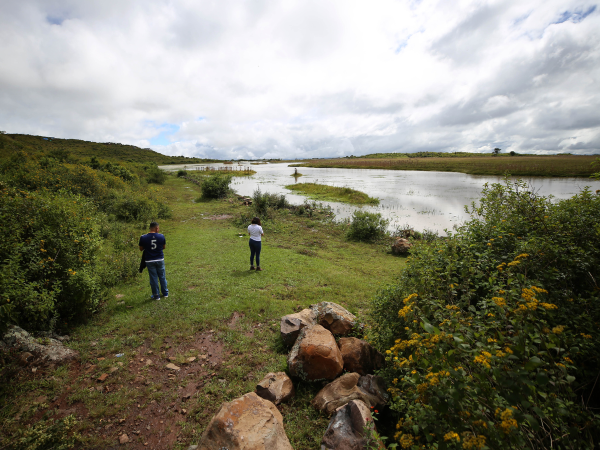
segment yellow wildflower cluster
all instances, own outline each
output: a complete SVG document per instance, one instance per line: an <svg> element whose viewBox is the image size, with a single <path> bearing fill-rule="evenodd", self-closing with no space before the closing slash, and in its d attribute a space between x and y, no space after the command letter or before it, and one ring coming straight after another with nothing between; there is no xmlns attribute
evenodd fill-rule
<svg viewBox="0 0 600 450"><path fill-rule="evenodd" d="M557 326L553 328L552 329L552 333L556 334L560 334L564 331L565 327L566 326L559 325L561 326Z"/></svg>
<svg viewBox="0 0 600 450"><path fill-rule="evenodd" d="M443 371L437 372L438 373L433 372L429 373L426 375L426 379L431 386L435 386L435 385L439 384L440 377L449 377L450 375L451 374L447 371Z"/></svg>
<svg viewBox="0 0 600 450"><path fill-rule="evenodd" d="M446 441L455 440L458 442L460 442L460 438L458 434L452 430L444 435L444 440Z"/></svg>
<svg viewBox="0 0 600 450"><path fill-rule="evenodd" d="M524 254L520 254L513 259L515 260L520 260L520 259L529 257L529 254L523 253Z"/></svg>
<svg viewBox="0 0 600 450"><path fill-rule="evenodd" d="M521 262L517 260L516 260L514 261L513 261L507 264L507 267L510 267L518 265Z"/></svg>
<svg viewBox="0 0 600 450"><path fill-rule="evenodd" d="M497 266L497 270L501 272L504 268L506 265L506 263L501 263L501 264Z"/></svg>
<svg viewBox="0 0 600 450"><path fill-rule="evenodd" d="M477 450L481 449L485 446L486 440L485 436L481 435L471 435L468 431L463 434L463 443L462 445L465 450L470 450L472 449Z"/></svg>
<svg viewBox="0 0 600 450"><path fill-rule="evenodd" d="M501 358L507 355L503 352L499 350L497 350L496 353L496 357Z"/></svg>
<svg viewBox="0 0 600 450"><path fill-rule="evenodd" d="M489 338L487 340L488 343L493 343L497 342L497 339Z"/></svg>
<svg viewBox="0 0 600 450"><path fill-rule="evenodd" d="M405 305L398 313L399 317L400 317L406 320L409 313L413 311L414 301L410 301L412 300L418 296L418 294L414 293L404 299L403 302Z"/></svg>
<svg viewBox="0 0 600 450"><path fill-rule="evenodd" d="M581 333L581 336L587 339L591 339L592 337L591 335L583 333Z"/></svg>
<svg viewBox="0 0 600 450"><path fill-rule="evenodd" d="M403 449L407 449L411 447L414 443L414 439L412 435L408 434L402 434L399 440L400 445Z"/></svg>
<svg viewBox="0 0 600 450"><path fill-rule="evenodd" d="M458 310L459 308L458 306L454 305L446 305L446 309L451 310Z"/></svg>
<svg viewBox="0 0 600 450"><path fill-rule="evenodd" d="M558 307L557 306L553 304L541 302L539 305L546 309L558 309Z"/></svg>
<svg viewBox="0 0 600 450"><path fill-rule="evenodd" d="M492 300L497 306L502 307L506 305L506 302L504 298L502 297L492 297Z"/></svg>
<svg viewBox="0 0 600 450"><path fill-rule="evenodd" d="M508 408L503 411L501 411L499 407L496 411L496 416L499 416L501 422L498 426L503 432L508 434L514 429L518 429L518 424L516 420L512 416L513 412L512 409Z"/></svg>
<svg viewBox="0 0 600 450"><path fill-rule="evenodd" d="M480 355L476 356L474 360L475 363L478 363L489 369L490 368L491 368L490 364L491 358L492 357L491 353L485 351Z"/></svg>
<svg viewBox="0 0 600 450"><path fill-rule="evenodd" d="M475 426L479 426L487 429L488 427L487 423L483 420L476 420L475 422L474 420L472 424Z"/></svg>

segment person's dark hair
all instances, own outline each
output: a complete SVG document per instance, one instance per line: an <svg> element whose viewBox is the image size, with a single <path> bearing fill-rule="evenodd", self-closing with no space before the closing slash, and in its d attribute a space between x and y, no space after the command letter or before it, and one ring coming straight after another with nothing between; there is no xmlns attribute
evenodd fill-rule
<svg viewBox="0 0 600 450"><path fill-rule="evenodd" d="M160 225L156 222L151 222L149 226L150 229L154 229L158 227Z"/></svg>
<svg viewBox="0 0 600 450"><path fill-rule="evenodd" d="M254 217L251 222L251 224L253 224L262 225L260 219L258 217Z"/></svg>

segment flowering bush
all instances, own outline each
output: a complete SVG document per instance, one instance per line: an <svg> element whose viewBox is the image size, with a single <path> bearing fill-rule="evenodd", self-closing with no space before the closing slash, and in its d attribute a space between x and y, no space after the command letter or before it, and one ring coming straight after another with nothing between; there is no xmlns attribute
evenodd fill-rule
<svg viewBox="0 0 600 450"><path fill-rule="evenodd" d="M448 239L416 244L397 285L384 288L374 301L375 326L368 337L386 351L388 364L384 372L390 383L391 408L397 414L396 439L401 448L454 448L473 449L496 448L538 448L593 449L600 433L599 417L593 412L600 398L594 384L600 370L600 351L595 344L599 337L600 308L598 280L600 269L600 197L585 190L571 199L555 202L528 191L522 182L485 186L480 203L468 209L473 218Z"/></svg>
<svg viewBox="0 0 600 450"><path fill-rule="evenodd" d="M0 220L5 231L0 244L0 253L2 257L0 284L0 302L9 312L13 320L29 329L45 329L58 319L63 322L90 312L97 306L99 299L100 282L96 273L96 255L100 242L98 224L93 220L95 207L88 200L73 195L55 196L44 193L32 193L10 188L0 183Z"/></svg>

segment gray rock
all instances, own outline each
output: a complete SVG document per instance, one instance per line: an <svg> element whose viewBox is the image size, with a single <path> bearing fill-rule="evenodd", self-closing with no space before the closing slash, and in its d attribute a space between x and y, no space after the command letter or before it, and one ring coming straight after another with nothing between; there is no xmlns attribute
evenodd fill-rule
<svg viewBox="0 0 600 450"><path fill-rule="evenodd" d="M404 254L408 253L413 245L411 242L406 239L402 238L397 238L391 248L393 254Z"/></svg>
<svg viewBox="0 0 600 450"><path fill-rule="evenodd" d="M322 302L311 306L317 317L317 323L330 331L335 335L344 335L350 332L356 325L356 317L344 308L337 304L332 302Z"/></svg>
<svg viewBox="0 0 600 450"><path fill-rule="evenodd" d="M369 395L371 399L371 406L381 407L387 404L389 397L384 379L381 377L369 374L361 377L358 382L357 385L361 390Z"/></svg>
<svg viewBox="0 0 600 450"><path fill-rule="evenodd" d="M79 353L66 347L58 340L51 338L44 338L40 341L31 336L28 332L16 326L10 326L8 330L5 334L2 339L9 348L19 349L24 352L39 353L43 360L50 362L59 364L79 357Z"/></svg>
<svg viewBox="0 0 600 450"><path fill-rule="evenodd" d="M336 410L330 421L321 443L321 450L363 450L367 443L368 436L365 436L365 428L370 427L374 428L374 423L368 407L361 400L352 400L352 401ZM378 448L386 448L382 446L377 443Z"/></svg>

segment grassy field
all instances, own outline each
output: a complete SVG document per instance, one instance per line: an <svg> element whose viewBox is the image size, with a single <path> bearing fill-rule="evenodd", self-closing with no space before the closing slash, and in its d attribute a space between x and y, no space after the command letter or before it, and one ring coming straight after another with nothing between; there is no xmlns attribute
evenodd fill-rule
<svg viewBox="0 0 600 450"><path fill-rule="evenodd" d="M266 234L261 256L263 272L249 271L247 224L236 223L235 218L248 210L238 202L218 200L195 203L200 193L197 185L171 175L161 190L173 211L173 219L161 221L161 230L167 238L166 266L170 297L159 301L149 300L150 291L147 272L111 290L99 313L88 323L72 330L69 346L80 352L80 360L57 368L43 367L32 373L31 368L12 363L2 369L0 420L2 424L0 448L13 445L19 436L34 436L50 426L55 419L73 415L77 422L74 428L82 435L81 448L112 448L118 445L118 437L126 432L131 441L128 449L183 449L197 443L206 426L221 404L254 390L256 384L267 372L285 370L287 351L279 338L279 320L282 315L294 312L320 301L333 301L364 317L368 312L368 301L380 286L393 281L404 265L404 259L390 256L388 246L346 242L342 226L290 214L262 224ZM297 450L318 448L329 419L316 412L309 402L321 387L322 383L298 383L296 398L280 408L292 446ZM171 361L182 369L173 373L164 367ZM97 381L102 374L109 374L104 382ZM130 251L140 254L135 245ZM138 225L139 234L146 230Z"/></svg>
<svg viewBox="0 0 600 450"><path fill-rule="evenodd" d="M299 183L297 184L287 185L286 188L305 195L314 200L325 201L334 201L359 205L366 204L375 205L379 204L379 200L377 198L373 198L362 192L346 187L337 187L313 183Z"/></svg>
<svg viewBox="0 0 600 450"><path fill-rule="evenodd" d="M369 169L408 170L458 172L478 175L502 175L507 172L511 175L518 176L580 177L588 177L599 169L591 166L592 162L596 160L597 156L579 156L569 155L547 156L478 156L466 157L462 156L450 157L408 157L401 153L398 157L369 157L314 160L292 166L303 167Z"/></svg>
<svg viewBox="0 0 600 450"><path fill-rule="evenodd" d="M77 159L89 159L94 156L101 160L122 161L138 163L173 164L193 164L214 162L215 160L209 159L193 158L181 156L170 156L164 155L147 148L143 149L132 145L125 145L117 143L98 143L74 139L62 139L39 136L16 134L0 134L0 156L7 156L19 150L34 154L39 152L66 151L73 157Z"/></svg>

